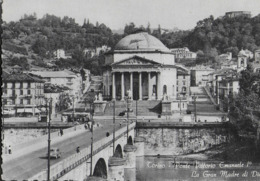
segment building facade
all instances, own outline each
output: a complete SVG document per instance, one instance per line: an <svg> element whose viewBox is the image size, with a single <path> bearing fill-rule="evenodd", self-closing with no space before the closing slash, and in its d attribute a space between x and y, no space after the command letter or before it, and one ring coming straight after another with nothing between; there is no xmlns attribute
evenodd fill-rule
<svg viewBox="0 0 260 181"><path fill-rule="evenodd" d="M176 59L195 59L197 58L197 54L194 52L188 51L190 50L186 47L182 48L178 48L170 49L173 54L174 54Z"/></svg>
<svg viewBox="0 0 260 181"><path fill-rule="evenodd" d="M62 70L64 71L31 71L30 74L38 76L42 78L47 83L63 86L69 87L71 89L70 94L76 96L80 96L82 92L82 79L80 75L73 72L66 70Z"/></svg>
<svg viewBox="0 0 260 181"><path fill-rule="evenodd" d="M260 64L260 49L256 50L255 49L254 58L254 63L259 64Z"/></svg>
<svg viewBox="0 0 260 181"><path fill-rule="evenodd" d="M127 36L118 42L113 51L106 54L105 65L103 71L103 91L104 97L117 100L124 100L125 96L129 96L131 99L138 100L161 100L164 98L171 99L175 99L177 93L176 89L177 85L177 70L178 68L175 64L174 54L156 38L142 31L141 33L133 34Z"/></svg>
<svg viewBox="0 0 260 181"><path fill-rule="evenodd" d="M208 67L202 66L199 66L191 68L190 73L191 71L191 86L206 86L209 81L209 79L208 75L213 72L214 72L214 69Z"/></svg>
<svg viewBox="0 0 260 181"><path fill-rule="evenodd" d="M41 80L23 73L14 73L10 74L6 73L2 73L2 92L3 90L2 98L2 102L5 107L11 109L15 110L16 115L19 114L23 113L27 113L35 115L35 114L40 112L39 108L44 104L44 81Z"/></svg>
<svg viewBox="0 0 260 181"><path fill-rule="evenodd" d="M251 12L249 11L232 11L230 12L226 12L225 16L231 18L242 16L245 16L249 18L251 17Z"/></svg>

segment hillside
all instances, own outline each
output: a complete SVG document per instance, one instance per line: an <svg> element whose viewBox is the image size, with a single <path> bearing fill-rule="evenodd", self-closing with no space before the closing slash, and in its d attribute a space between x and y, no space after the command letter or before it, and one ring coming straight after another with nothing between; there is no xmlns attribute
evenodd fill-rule
<svg viewBox="0 0 260 181"><path fill-rule="evenodd" d="M201 64L209 62L216 63L216 55L230 51L235 57L241 48L253 51L260 47L260 15L252 18L244 17L229 18L225 17L215 19L211 16L198 22L196 27L192 30L186 31L179 30L173 31L166 31L159 25L157 29L150 29L150 24L145 28L142 26L136 27L134 23L126 24L123 30L123 34L113 33L111 29L104 24L96 22L95 26L89 20L85 20L82 25L77 24L74 19L66 16L62 18L52 15L47 14L38 20L35 13L32 15L25 15L17 22L4 22L2 26L3 30L2 38L3 42L2 46L3 52L3 65L8 67L17 64L26 69L33 67L48 67L52 66L62 68L83 67L91 70L92 74L101 74L101 66L104 62L104 56L102 53L98 56L91 57L90 55L84 53L84 49L92 49L106 45L113 48L118 41L123 37L129 34L140 31L146 31L161 40L168 48L187 47L192 51L199 52L198 57L194 64ZM54 61L54 51L58 49L63 49L72 57L65 60Z"/></svg>

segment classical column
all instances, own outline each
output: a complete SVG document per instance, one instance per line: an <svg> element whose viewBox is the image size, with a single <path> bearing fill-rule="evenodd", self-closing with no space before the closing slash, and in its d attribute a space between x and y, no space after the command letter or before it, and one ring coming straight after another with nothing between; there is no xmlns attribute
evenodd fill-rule
<svg viewBox="0 0 260 181"><path fill-rule="evenodd" d="M162 97L161 92L161 76L159 71L157 74L157 100L161 100Z"/></svg>
<svg viewBox="0 0 260 181"><path fill-rule="evenodd" d="M142 100L142 72L139 72L139 100Z"/></svg>
<svg viewBox="0 0 260 181"><path fill-rule="evenodd" d="M150 81L151 77L151 72L148 72L148 100L151 100L152 91L151 86L151 79Z"/></svg>
<svg viewBox="0 0 260 181"><path fill-rule="evenodd" d="M130 88L131 96L130 94L131 97L131 101L133 98L133 72L130 72Z"/></svg>
<svg viewBox="0 0 260 181"><path fill-rule="evenodd" d="M115 100L116 98L116 85L115 76L115 72L113 72L112 75L112 99Z"/></svg>
<svg viewBox="0 0 260 181"><path fill-rule="evenodd" d="M124 78L124 72L122 72L121 75L121 100L124 100L125 92Z"/></svg>

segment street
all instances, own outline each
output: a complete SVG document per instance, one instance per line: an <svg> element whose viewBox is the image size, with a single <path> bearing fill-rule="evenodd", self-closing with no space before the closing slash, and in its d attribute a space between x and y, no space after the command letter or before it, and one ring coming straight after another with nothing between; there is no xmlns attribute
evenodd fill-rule
<svg viewBox="0 0 260 181"><path fill-rule="evenodd" d="M46 148L36 151L22 157L15 159L3 164L2 167L4 175L3 174L3 179L7 180L16 179L14 180L20 179L18 180L26 179L36 174L42 170L47 170L47 160L46 156L47 152L47 139L46 142ZM91 144L91 131L87 131L75 137L73 137L63 142L52 145L52 147L57 147L61 149L62 155L60 159L55 160L51 160L51 165L56 163L65 158L75 153L78 146L82 149L85 148ZM95 129L94 132L94 142L106 136L106 132L112 133L113 129L112 120L103 120L98 121L102 126ZM119 122L117 119L116 124L116 131L120 128Z"/></svg>

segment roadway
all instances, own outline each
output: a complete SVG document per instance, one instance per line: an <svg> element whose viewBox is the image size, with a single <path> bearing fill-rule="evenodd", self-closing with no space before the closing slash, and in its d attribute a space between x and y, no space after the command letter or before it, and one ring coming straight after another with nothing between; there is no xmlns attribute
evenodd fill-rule
<svg viewBox="0 0 260 181"><path fill-rule="evenodd" d="M2 170L3 172L2 179L7 180L22 180L27 179L38 173L43 170L47 170L47 160L46 156L47 152L47 139L46 142L46 147L38 150L26 155L14 159L2 164ZM52 165L76 153L76 147L80 146L81 149L88 147L91 143L91 131L87 131L77 136L72 137L65 141L52 145L52 147L57 147L61 149L62 154L61 158L57 159L51 159L50 165ZM103 126L97 127L94 131L94 142L106 137L106 132L113 133L113 127L112 120L106 120L104 121L100 120L96 122L99 123ZM123 125L126 124L121 121L116 120L116 131L120 128L119 122Z"/></svg>

